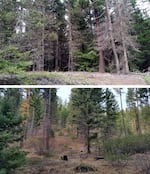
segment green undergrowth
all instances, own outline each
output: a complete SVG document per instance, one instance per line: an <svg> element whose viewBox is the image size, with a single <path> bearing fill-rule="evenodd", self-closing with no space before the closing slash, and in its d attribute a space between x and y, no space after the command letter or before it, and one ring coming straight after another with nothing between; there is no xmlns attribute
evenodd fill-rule
<svg viewBox="0 0 150 174"><path fill-rule="evenodd" d="M104 143L104 150L107 157L109 157L109 155L112 159L116 157L117 158L123 158L129 155L132 155L136 153L145 153L149 151L150 151L150 134L147 134L143 135L133 135L125 137L118 138L111 140L108 141Z"/></svg>
<svg viewBox="0 0 150 174"><path fill-rule="evenodd" d="M147 76L144 78L147 84L150 85L150 76Z"/></svg>
<svg viewBox="0 0 150 174"><path fill-rule="evenodd" d="M85 80L83 81L84 80L79 80L78 77L66 76L66 75L62 73L61 75L61 73L53 72L37 72L39 73L35 72L37 73L23 73L17 77L20 79L20 83L24 85L29 85L27 84L36 85L69 85L80 84L78 85L83 84L88 84Z"/></svg>
<svg viewBox="0 0 150 174"><path fill-rule="evenodd" d="M9 75L11 74L7 73L9 74L1 74L0 77L1 84L5 83L5 84L9 83L8 84L20 85L76 85L86 85L90 84L87 81L86 77L84 78L83 76L82 78L77 76L75 77L66 75L65 73L57 72L22 72L24 71Z"/></svg>

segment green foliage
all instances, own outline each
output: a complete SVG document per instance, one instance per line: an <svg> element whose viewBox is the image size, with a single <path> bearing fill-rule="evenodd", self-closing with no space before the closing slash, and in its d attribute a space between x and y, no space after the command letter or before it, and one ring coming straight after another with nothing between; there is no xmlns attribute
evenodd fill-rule
<svg viewBox="0 0 150 174"><path fill-rule="evenodd" d="M102 89L94 88L92 89L84 88L82 89L74 89L72 90L70 106L71 120L73 124L76 124L78 131L81 135L85 135L86 139L88 145L89 144L93 141L105 140L109 138L113 133L114 135L114 129L116 125L116 121L118 109L118 107L113 94L112 93L109 89Z"/></svg>
<svg viewBox="0 0 150 174"><path fill-rule="evenodd" d="M105 159L112 162L118 161L127 160L129 159L129 155L127 154L109 154L111 153L105 155Z"/></svg>
<svg viewBox="0 0 150 174"><path fill-rule="evenodd" d="M105 110L106 114L104 114L102 118L101 129L103 135L103 139L104 141L110 138L111 135L114 134L116 126L116 121L118 116L119 108L114 95L108 88L105 91Z"/></svg>
<svg viewBox="0 0 150 174"><path fill-rule="evenodd" d="M144 16L141 11L137 8L135 8L136 6L136 2L133 0L134 11L133 15L134 17L135 23L133 27L134 32L133 32L136 36L136 41L139 45L138 47L139 51L133 51L132 54L134 54L134 57L131 61L130 59L130 64L131 68L137 68L137 69L145 72L150 65L150 58L149 60L150 54L149 46L150 44L150 18L149 16L145 17Z"/></svg>
<svg viewBox="0 0 150 174"><path fill-rule="evenodd" d="M21 53L18 47L16 47L12 45L8 46L7 46L2 50L0 52L0 72L3 73L14 74L21 73L23 71L27 70L32 64L32 62L31 61L27 61L28 55L29 57L29 52L25 52Z"/></svg>
<svg viewBox="0 0 150 174"><path fill-rule="evenodd" d="M29 22L30 27L34 27L34 29L38 30L44 27L45 21L46 20L42 14L41 11L37 11L37 9L33 9L31 10L30 11L30 12L27 17L30 23Z"/></svg>
<svg viewBox="0 0 150 174"><path fill-rule="evenodd" d="M145 78L146 83L147 81L147 84L150 84L150 77L148 76L146 77Z"/></svg>
<svg viewBox="0 0 150 174"><path fill-rule="evenodd" d="M50 136L51 138L55 138L55 132L52 128L50 131Z"/></svg>
<svg viewBox="0 0 150 174"><path fill-rule="evenodd" d="M10 148L8 149L7 149L0 151L0 174L2 173L3 174L13 174L15 169L25 164L26 161L25 158L26 153L25 152L21 152L18 148Z"/></svg>
<svg viewBox="0 0 150 174"><path fill-rule="evenodd" d="M42 106L42 94L40 90L41 89L32 89L31 92L30 106L30 110L34 113L33 118L34 116L34 122L36 127L38 127L40 125L40 121L41 121L43 114L42 116L43 111Z"/></svg>
<svg viewBox="0 0 150 174"><path fill-rule="evenodd" d="M129 154L130 155L137 153L142 153L146 152L150 150L150 136L149 134L145 134L143 135L132 135L125 137L117 138L112 140L108 140L108 141L104 143L103 147L106 154L119 155Z"/></svg>
<svg viewBox="0 0 150 174"><path fill-rule="evenodd" d="M62 104L59 108L59 117L61 125L61 127L65 127L67 122L67 119L69 114L68 107Z"/></svg>
<svg viewBox="0 0 150 174"><path fill-rule="evenodd" d="M8 60L17 59L21 57L21 53L20 53L18 48L12 45L5 47L4 49L0 51L0 58L3 59Z"/></svg>
<svg viewBox="0 0 150 174"><path fill-rule="evenodd" d="M23 137L22 130L23 132L22 124L21 124L24 118L18 115L18 109L20 101L20 97L19 90L17 89L5 89L1 91L0 106L0 154L0 173L9 174L14 173L14 169L18 168L19 167L25 163L25 153L21 151L20 151L18 146Z"/></svg>
<svg viewBox="0 0 150 174"><path fill-rule="evenodd" d="M94 50L90 50L90 51L86 53L82 53L84 52L79 51L75 53L75 57L77 58L75 65L75 68L80 71L96 71L96 66L98 66L98 62L97 59L98 61L98 56L96 51Z"/></svg>
<svg viewBox="0 0 150 174"><path fill-rule="evenodd" d="M11 74L20 74L24 71L28 69L32 64L32 62L30 61L20 61L16 62L16 63L5 60L0 60L0 73Z"/></svg>

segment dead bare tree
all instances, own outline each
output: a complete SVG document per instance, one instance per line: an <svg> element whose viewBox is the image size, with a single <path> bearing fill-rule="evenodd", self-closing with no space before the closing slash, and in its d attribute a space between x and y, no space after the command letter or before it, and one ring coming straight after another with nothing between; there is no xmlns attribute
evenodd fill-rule
<svg viewBox="0 0 150 174"><path fill-rule="evenodd" d="M116 72L119 73L120 73L119 59L118 56L116 48L114 36L112 23L111 18L111 13L109 9L109 2L106 0L105 0L106 10L107 18L108 22L108 26L109 30L108 28L108 33L110 36L111 43L114 56L116 68Z"/></svg>
<svg viewBox="0 0 150 174"><path fill-rule="evenodd" d="M130 2L128 0L122 1L124 0L115 0L114 7L115 11L114 22L113 28L114 27L115 36L116 44L118 44L118 51L120 55L120 68L122 71L122 72L126 74L129 73L128 53L128 47L132 45L131 40L132 40L130 34L129 35L129 30L130 12Z"/></svg>

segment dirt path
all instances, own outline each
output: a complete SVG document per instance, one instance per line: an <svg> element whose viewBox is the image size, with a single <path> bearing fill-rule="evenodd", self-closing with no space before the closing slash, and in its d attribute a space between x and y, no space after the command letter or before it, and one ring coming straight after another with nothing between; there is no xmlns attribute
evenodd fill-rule
<svg viewBox="0 0 150 174"><path fill-rule="evenodd" d="M145 78L147 79L147 77L150 84L150 74L135 73L131 73L126 75L120 74L101 73L95 72L28 72L21 75L0 75L0 85L147 85Z"/></svg>
<svg viewBox="0 0 150 174"><path fill-rule="evenodd" d="M88 83L88 84L95 85L146 85L146 83L144 79L143 75L139 74L132 74L132 73L127 75L119 74L121 75L116 74L104 73L105 74L100 73L96 73L82 72L65 72L64 74L69 77L72 78L78 78L80 82L81 81L84 81Z"/></svg>

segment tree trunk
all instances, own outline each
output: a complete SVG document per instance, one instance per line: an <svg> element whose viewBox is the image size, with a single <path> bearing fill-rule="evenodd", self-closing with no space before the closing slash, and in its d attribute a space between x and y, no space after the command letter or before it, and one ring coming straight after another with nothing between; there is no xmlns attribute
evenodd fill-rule
<svg viewBox="0 0 150 174"><path fill-rule="evenodd" d="M96 19L96 28L97 42L98 48L99 62L99 71L100 73L104 73L105 71L105 64L104 60L102 47L101 42L101 41L100 26L99 21L100 20Z"/></svg>
<svg viewBox="0 0 150 174"><path fill-rule="evenodd" d="M69 27L68 31L69 29L68 33L69 31L68 36L69 44L68 42L69 46L69 54L68 67L68 71L73 71L73 52L72 48L73 50L72 45L72 30L71 15L71 8L69 3L68 8L68 29Z"/></svg>
<svg viewBox="0 0 150 174"><path fill-rule="evenodd" d="M121 107L122 121L122 122L124 133L125 137L127 134L125 122L125 118L124 120L125 117L123 109L122 98L121 88L120 90L119 88L120 101Z"/></svg>
<svg viewBox="0 0 150 174"><path fill-rule="evenodd" d="M34 129L35 115L34 109L33 107L32 117L30 127L29 137L30 135L32 137L34 134Z"/></svg>
<svg viewBox="0 0 150 174"><path fill-rule="evenodd" d="M87 90L87 95L86 99L87 97L86 106L86 116L87 120L86 125L86 134L87 148L87 153L90 154L91 153L90 144L90 126L88 122L89 122L89 103L90 95L90 91Z"/></svg>
<svg viewBox="0 0 150 174"><path fill-rule="evenodd" d="M45 35L44 37L45 33L44 34L45 30L44 32L44 27L43 25L42 34L41 46L42 52L40 64L40 71L44 71L44 55L45 51L44 44L44 39Z"/></svg>
<svg viewBox="0 0 150 174"><path fill-rule="evenodd" d="M97 46L99 58L99 71L100 73L104 73L105 71L105 63L104 59L102 46L101 41L102 43L101 33L101 29L100 25L99 16L97 12L97 9L94 8L93 11L94 9L94 15L96 23L96 32Z"/></svg>
<svg viewBox="0 0 150 174"><path fill-rule="evenodd" d="M136 89L135 93L136 91L136 105L138 106L135 106L136 122L136 130L138 134L142 134L141 128L139 115L138 102L138 95L137 90L138 90L136 87L135 91Z"/></svg>
<svg viewBox="0 0 150 174"><path fill-rule="evenodd" d="M40 62L40 66L39 70L42 71L44 71L44 59L45 55L44 57L45 53L45 49L44 45L45 41L44 43L45 35L45 26L43 22L42 33L41 46L41 53L42 51L40 58L41 59ZM45 12L45 8L43 5L42 9L43 17L44 19Z"/></svg>
<svg viewBox="0 0 150 174"><path fill-rule="evenodd" d="M55 71L59 71L59 43L58 38L58 34L57 32L57 37L55 49Z"/></svg>
<svg viewBox="0 0 150 174"><path fill-rule="evenodd" d="M87 132L87 153L90 154L91 152L90 141L90 137L89 139L90 135L90 130L88 125Z"/></svg>
<svg viewBox="0 0 150 174"><path fill-rule="evenodd" d="M108 2L108 0L105 0L106 7L106 11L108 20L109 29L109 33L111 41L113 51L114 55L115 62L116 68L116 72L119 73L120 73L119 60L118 55L116 50L116 46L114 40L113 30L112 25L110 14Z"/></svg>
<svg viewBox="0 0 150 174"><path fill-rule="evenodd" d="M121 39L123 50L123 64L122 64L124 71L125 74L128 74L129 72L129 67L128 62L127 51L126 47L125 38L123 30L123 21L121 11L121 3L117 0L116 1L117 9L118 13L119 17L118 15L119 19L119 29L121 37Z"/></svg>
<svg viewBox="0 0 150 174"><path fill-rule="evenodd" d="M45 96L46 98L45 97L46 102L46 106L45 110L46 109L45 113L44 124L43 135L44 133L43 137L44 135L44 147L46 152L48 152L50 147L49 141L50 139L51 121L51 89L47 89L48 91L47 96Z"/></svg>
<svg viewBox="0 0 150 174"><path fill-rule="evenodd" d="M27 139L29 134L30 122L30 89L28 88L26 89L26 93L27 107L27 119L26 124L24 130L25 128L24 133L24 139Z"/></svg>

